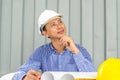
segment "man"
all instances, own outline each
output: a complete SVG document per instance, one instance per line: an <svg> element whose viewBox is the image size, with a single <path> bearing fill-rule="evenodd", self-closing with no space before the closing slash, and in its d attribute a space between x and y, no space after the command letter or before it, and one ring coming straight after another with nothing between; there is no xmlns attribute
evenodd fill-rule
<svg viewBox="0 0 120 80"><path fill-rule="evenodd" d="M42 35L50 39L51 41L50 43L43 45L36 49L25 64L20 67L17 72L15 76L14 77L15 80L40 80L40 76L41 74L37 71L40 70L41 70L42 73L48 71L65 71L82 72L88 72L95 71L95 69L92 62L91 58L89 54L86 50L86 49L79 45L74 43L74 40L70 37L66 35L66 27L64 23L61 19L64 16L51 10L44 10L39 17L38 23L39 31Z"/></svg>

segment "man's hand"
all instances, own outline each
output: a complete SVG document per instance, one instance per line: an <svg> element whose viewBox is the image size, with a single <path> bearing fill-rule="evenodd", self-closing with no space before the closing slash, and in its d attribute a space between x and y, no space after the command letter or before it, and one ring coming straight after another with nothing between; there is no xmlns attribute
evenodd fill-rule
<svg viewBox="0 0 120 80"><path fill-rule="evenodd" d="M73 53L77 54L79 51L79 50L76 46L72 38L67 36L62 36L64 37L61 37L60 41L62 45L63 45Z"/></svg>
<svg viewBox="0 0 120 80"><path fill-rule="evenodd" d="M40 72L33 70L29 70L25 77L24 76L23 80L41 80L41 76Z"/></svg>

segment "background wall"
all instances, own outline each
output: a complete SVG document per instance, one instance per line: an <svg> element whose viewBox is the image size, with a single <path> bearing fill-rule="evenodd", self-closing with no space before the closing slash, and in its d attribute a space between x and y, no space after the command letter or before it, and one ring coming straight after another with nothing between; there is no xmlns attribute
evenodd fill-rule
<svg viewBox="0 0 120 80"><path fill-rule="evenodd" d="M32 52L35 49L39 46L48 42L49 42L49 40L38 34L38 32L37 21L40 14L44 9L51 9L64 14L64 16L63 20L65 23L67 27L68 32L67 34L75 39L75 42L85 47L89 52L94 62L96 69L98 68L101 63L105 60L110 57L116 57L120 58L120 0L0 0L0 76L7 73L15 71L19 66L23 64Z"/></svg>

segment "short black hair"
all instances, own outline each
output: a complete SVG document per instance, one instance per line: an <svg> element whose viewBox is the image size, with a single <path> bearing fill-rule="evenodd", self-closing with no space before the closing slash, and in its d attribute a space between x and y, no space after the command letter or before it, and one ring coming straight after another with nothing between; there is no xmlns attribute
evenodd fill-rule
<svg viewBox="0 0 120 80"><path fill-rule="evenodd" d="M43 30L40 28L41 33L42 31L46 31L46 29L44 25Z"/></svg>

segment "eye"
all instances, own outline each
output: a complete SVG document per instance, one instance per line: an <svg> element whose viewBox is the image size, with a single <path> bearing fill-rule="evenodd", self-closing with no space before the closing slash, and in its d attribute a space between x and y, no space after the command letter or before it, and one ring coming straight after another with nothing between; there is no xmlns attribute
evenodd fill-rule
<svg viewBox="0 0 120 80"><path fill-rule="evenodd" d="M56 24L55 23L51 23L51 27L56 26Z"/></svg>
<svg viewBox="0 0 120 80"><path fill-rule="evenodd" d="M59 20L59 23L63 23L63 21L61 20Z"/></svg>

